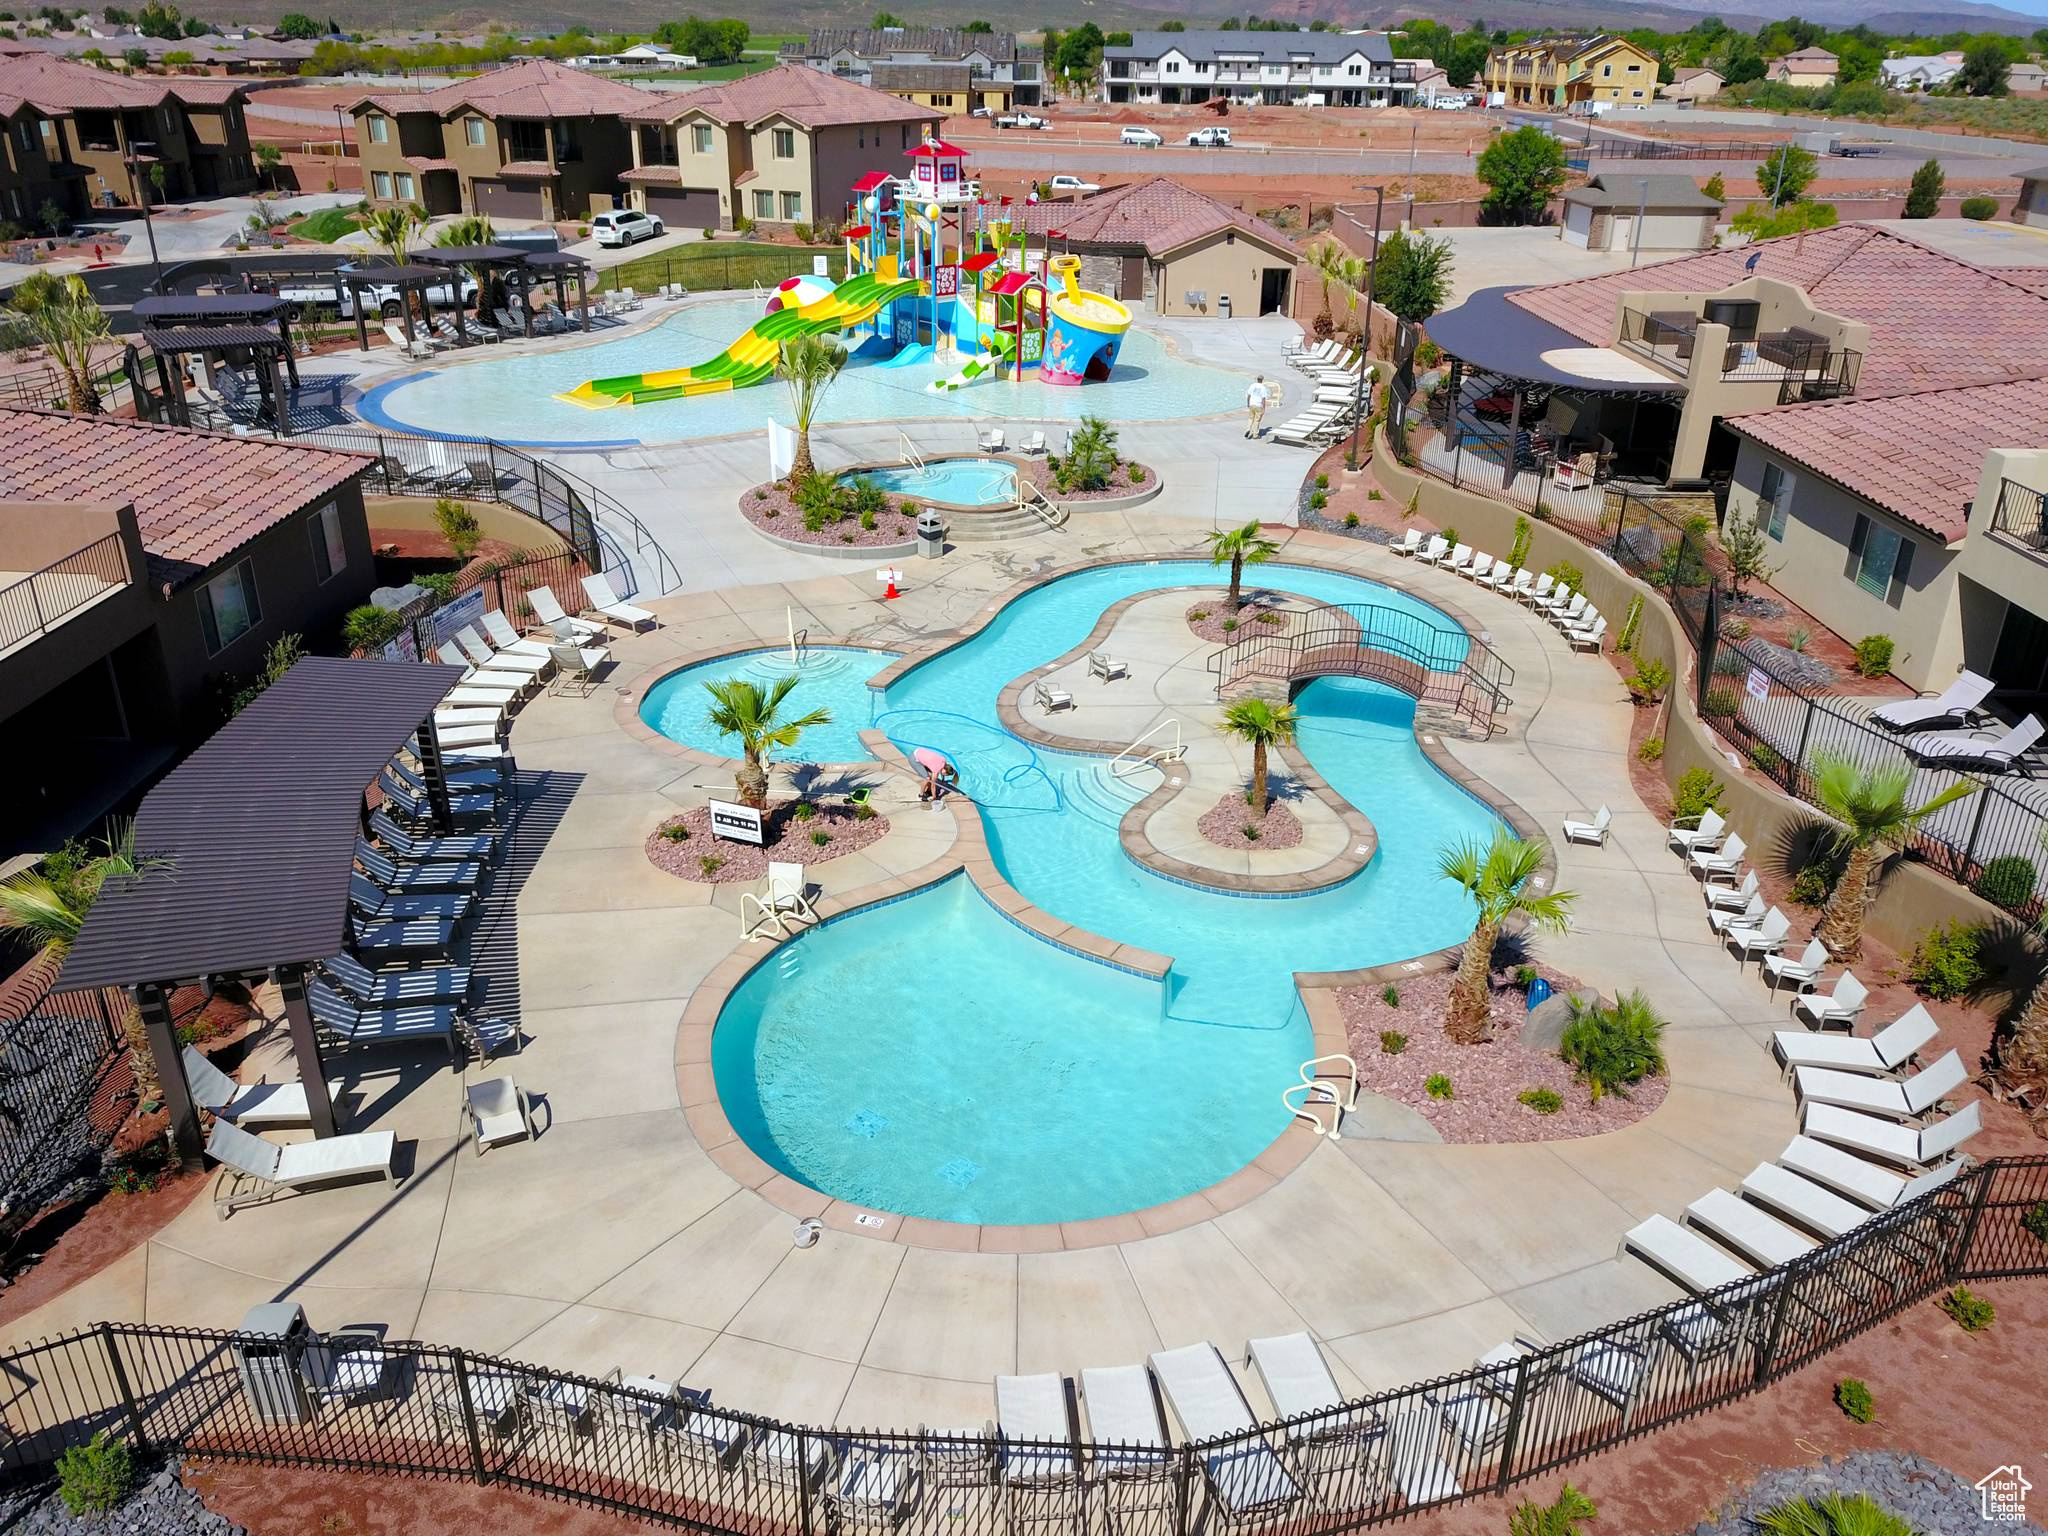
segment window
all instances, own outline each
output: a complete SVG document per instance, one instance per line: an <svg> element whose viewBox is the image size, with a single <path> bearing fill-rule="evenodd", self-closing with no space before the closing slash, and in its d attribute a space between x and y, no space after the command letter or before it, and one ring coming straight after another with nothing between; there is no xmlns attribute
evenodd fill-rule
<svg viewBox="0 0 2048 1536"><path fill-rule="evenodd" d="M1775 463L1765 465L1759 492L1756 520L1771 539L1782 542L1789 514L1794 478Z"/></svg>
<svg viewBox="0 0 2048 1536"><path fill-rule="evenodd" d="M766 190L756 190L753 194L753 216L758 220L774 220L774 194Z"/></svg>
<svg viewBox="0 0 2048 1536"><path fill-rule="evenodd" d="M1636 63L1631 63L1626 66L1626 73L1641 73L1641 65Z"/></svg>
<svg viewBox="0 0 2048 1536"><path fill-rule="evenodd" d="M1897 608L1902 602L1914 547L1913 543L1895 531L1859 513L1854 524L1846 573L1861 589Z"/></svg>
<svg viewBox="0 0 2048 1536"><path fill-rule="evenodd" d="M1164 72L1169 75L1176 75L1180 73L1181 67L1179 61L1169 61L1165 66Z"/></svg>
<svg viewBox="0 0 2048 1536"><path fill-rule="evenodd" d="M398 173L396 178L397 196L401 201L413 201L416 195L415 186L415 179L411 173Z"/></svg>
<svg viewBox="0 0 2048 1536"><path fill-rule="evenodd" d="M785 222L796 222L802 218L802 201L801 194L796 192L782 192L781 197L781 219Z"/></svg>
<svg viewBox="0 0 2048 1536"><path fill-rule="evenodd" d="M486 126L483 120L477 117L469 117L464 120L464 130L467 143L473 147L483 147L486 142Z"/></svg>
<svg viewBox="0 0 2048 1536"><path fill-rule="evenodd" d="M1606 64L1602 66L1602 74L1603 78L1612 76L1612 64Z"/></svg>
<svg viewBox="0 0 2048 1536"><path fill-rule="evenodd" d="M708 154L712 152L713 144L713 131L711 125L703 123L692 125L691 140L693 153Z"/></svg>
<svg viewBox="0 0 2048 1536"><path fill-rule="evenodd" d="M793 129L777 128L772 131L772 142L774 159L795 159L795 137Z"/></svg>
<svg viewBox="0 0 2048 1536"><path fill-rule="evenodd" d="M330 502L316 511L309 523L313 560L317 581L323 583L347 566L347 552L342 536L338 505Z"/></svg>
<svg viewBox="0 0 2048 1536"><path fill-rule="evenodd" d="M257 626L262 618L251 562L246 559L198 589L198 608L204 640L209 655L217 654Z"/></svg>
<svg viewBox="0 0 2048 1536"><path fill-rule="evenodd" d="M1631 98L1643 98L1644 92L1640 89L1631 90Z"/></svg>
<svg viewBox="0 0 2048 1536"><path fill-rule="evenodd" d="M1346 66L1346 73L1348 77L1359 77L1363 72L1363 67L1359 64L1354 63Z"/></svg>
<svg viewBox="0 0 2048 1536"><path fill-rule="evenodd" d="M375 197L380 200L389 200L392 196L392 182L391 173L384 171L374 171L373 176L373 189Z"/></svg>
<svg viewBox="0 0 2048 1536"><path fill-rule="evenodd" d="M378 116L371 116L368 120L370 142L382 144L389 141L390 123L388 119Z"/></svg>

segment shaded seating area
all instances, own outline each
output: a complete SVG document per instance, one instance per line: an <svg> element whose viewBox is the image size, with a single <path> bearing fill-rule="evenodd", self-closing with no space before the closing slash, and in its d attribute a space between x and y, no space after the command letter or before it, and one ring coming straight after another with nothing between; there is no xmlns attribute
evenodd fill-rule
<svg viewBox="0 0 2048 1536"><path fill-rule="evenodd" d="M182 426L230 427L236 414L221 386L243 396L252 384L258 399L254 420L271 425L280 435L290 435L289 394L301 386L290 331L289 305L275 295L254 292L198 295L150 295L136 302L133 311L149 361L145 365L139 351L130 358L127 370L139 413L144 419Z"/></svg>
<svg viewBox="0 0 2048 1536"><path fill-rule="evenodd" d="M591 328L588 295L589 268L583 260L567 252L533 252L497 245L431 247L416 253L417 261L442 270L446 281L458 285L465 270L478 276L477 318L480 325L492 325L500 338L515 330L527 340L535 335L534 289L551 283L555 293L555 313L567 321L569 308L568 285L573 278L577 294L576 304L584 332ZM464 334L460 305L456 306L458 335ZM506 302L497 302L496 290L502 286ZM543 318L542 324L553 330L553 323Z"/></svg>

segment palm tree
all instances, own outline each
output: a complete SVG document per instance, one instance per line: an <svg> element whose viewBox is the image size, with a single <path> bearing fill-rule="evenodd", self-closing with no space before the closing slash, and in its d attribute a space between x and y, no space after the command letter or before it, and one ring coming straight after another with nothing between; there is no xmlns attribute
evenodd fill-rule
<svg viewBox="0 0 2048 1536"><path fill-rule="evenodd" d="M1319 276L1321 288L1321 305L1312 327L1318 336L1328 336L1333 328L1331 289L1333 281L1340 280L1347 253L1338 242L1326 239L1310 249L1310 259Z"/></svg>
<svg viewBox="0 0 2048 1536"><path fill-rule="evenodd" d="M1347 314L1347 330L1355 336L1362 335L1369 346L1370 340L1370 314L1362 333L1358 316L1359 304L1370 279L1371 267L1364 257L1346 256L1340 264L1339 277L1346 290Z"/></svg>
<svg viewBox="0 0 2048 1536"><path fill-rule="evenodd" d="M1295 739L1298 713L1290 703L1276 704L1264 698L1250 695L1226 706L1219 729L1225 734L1250 744L1253 754L1250 789L1252 815L1262 820L1269 803L1268 752L1270 747L1291 745Z"/></svg>
<svg viewBox="0 0 2048 1536"><path fill-rule="evenodd" d="M394 265L404 266L409 259L413 238L425 221L420 210L409 205L373 209L364 226L364 232L391 258Z"/></svg>
<svg viewBox="0 0 2048 1536"><path fill-rule="evenodd" d="M800 678L793 673L777 680L765 690L751 680L736 678L704 684L713 701L705 720L715 730L740 737L744 761L736 773L736 789L741 802L757 810L766 810L768 781L766 756L770 748L792 749L805 729L831 723L831 711L820 707L794 719L778 720L779 709Z"/></svg>
<svg viewBox="0 0 2048 1536"><path fill-rule="evenodd" d="M455 219L435 232L430 244L441 249L492 245L495 241L494 227L488 215L472 214ZM487 301L488 269L479 264L466 268L477 285L479 308Z"/></svg>
<svg viewBox="0 0 2048 1536"><path fill-rule="evenodd" d="M136 875L152 864L137 857L134 846L135 830L133 820L112 821L101 852L94 854L82 843L67 844L32 867L0 882L0 932L22 936L37 945L42 955L58 960L68 951L105 882L112 877Z"/></svg>
<svg viewBox="0 0 2048 1536"><path fill-rule="evenodd" d="M1538 929L1561 932L1566 928L1574 894L1567 891L1533 892L1528 888L1549 850L1544 838L1522 840L1504 827L1497 829L1489 846L1468 839L1441 850L1438 866L1440 878L1459 884L1475 901L1478 911L1473 933L1466 942L1451 989L1445 1031L1456 1044L1478 1044L1489 1040L1492 955L1504 923L1518 914Z"/></svg>
<svg viewBox="0 0 2048 1536"><path fill-rule="evenodd" d="M1242 606L1241 584L1244 566L1265 563L1279 552L1279 545L1262 535L1260 523L1253 521L1235 529L1210 531L1205 536L1209 543L1212 565L1230 564L1231 572L1227 602L1231 612L1236 613Z"/></svg>
<svg viewBox="0 0 2048 1536"><path fill-rule="evenodd" d="M1908 843L1924 818L1974 792L1977 785L1957 781L1918 807L1906 803L1914 771L1904 763L1866 767L1824 752L1814 758L1814 785L1816 802L1841 825L1828 832L1836 850L1847 854L1845 867L1823 912L1815 934L1837 961L1859 956L1865 915L1875 877L1885 858Z"/></svg>
<svg viewBox="0 0 2048 1536"><path fill-rule="evenodd" d="M110 335L107 318L81 278L37 271L24 278L7 301L10 318L25 340L41 346L65 378L68 409L81 414L100 414L101 402L93 371L93 350Z"/></svg>
<svg viewBox="0 0 2048 1536"><path fill-rule="evenodd" d="M808 434L818 408L847 360L846 349L817 335L801 335L781 341L775 370L788 386L797 438L790 474L791 486L799 485L815 473Z"/></svg>

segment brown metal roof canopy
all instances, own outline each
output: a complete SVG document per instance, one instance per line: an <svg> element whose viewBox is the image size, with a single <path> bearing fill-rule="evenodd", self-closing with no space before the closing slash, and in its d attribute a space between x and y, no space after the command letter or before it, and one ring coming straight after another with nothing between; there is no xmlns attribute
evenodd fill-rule
<svg viewBox="0 0 2048 1536"><path fill-rule="evenodd" d="M109 883L91 909L62 969L64 986L86 988L163 982L315 962L342 952L353 854L365 790L463 675L456 667L308 656L195 751L144 798L136 822L136 846L141 857L166 861L134 878Z"/></svg>

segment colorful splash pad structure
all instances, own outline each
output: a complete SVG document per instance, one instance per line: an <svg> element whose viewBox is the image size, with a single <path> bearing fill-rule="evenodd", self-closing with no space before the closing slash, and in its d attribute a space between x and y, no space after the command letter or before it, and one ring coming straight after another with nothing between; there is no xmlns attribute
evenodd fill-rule
<svg viewBox="0 0 2048 1536"><path fill-rule="evenodd" d="M929 135L910 152L911 177L872 172L856 183L844 238L846 278L836 281L821 273L790 278L769 298L766 314L720 354L688 367L588 381L556 398L592 408L648 403L746 387L772 378L782 341L803 334L843 333L854 355L880 367L900 367L946 357L957 359L956 371L926 386L937 393L1035 368L1042 383L1071 384L1109 377L1132 312L1116 299L1078 287L1079 258L1034 249L1007 213L1008 198L992 207L968 176L966 151Z"/></svg>

